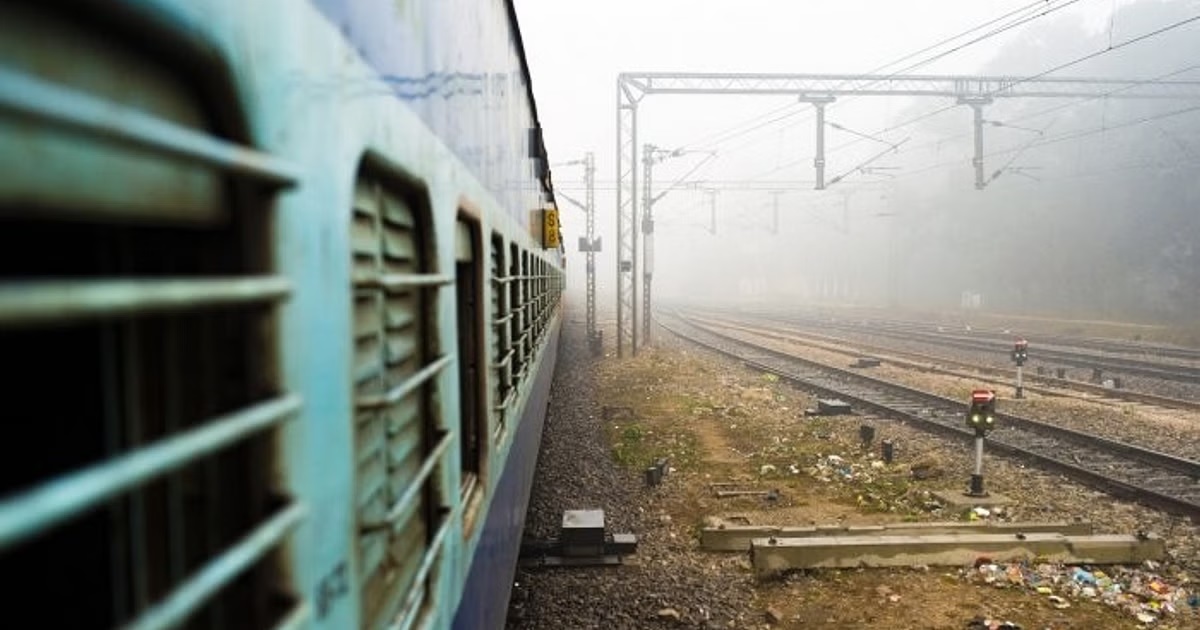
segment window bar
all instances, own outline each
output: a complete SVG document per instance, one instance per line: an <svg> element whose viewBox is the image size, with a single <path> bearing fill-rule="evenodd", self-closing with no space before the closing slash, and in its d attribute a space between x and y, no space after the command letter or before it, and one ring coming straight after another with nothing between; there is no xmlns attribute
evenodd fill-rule
<svg viewBox="0 0 1200 630"><path fill-rule="evenodd" d="M503 400L495 408L502 411L508 409L513 402L515 398L516 391L515 388L510 390Z"/></svg>
<svg viewBox="0 0 1200 630"><path fill-rule="evenodd" d="M306 515L307 509L303 504L293 503L263 523L232 547L208 563L189 579L178 587L162 601L125 626L124 630L164 630L177 626L206 601L279 544L282 540Z"/></svg>
<svg viewBox="0 0 1200 630"><path fill-rule="evenodd" d="M510 364L514 354L514 352L511 348L500 360L493 364L493 368L500 369Z"/></svg>
<svg viewBox="0 0 1200 630"><path fill-rule="evenodd" d="M364 523L360 525L360 532L365 532L392 527L395 520L399 518L413 501L445 453L452 442L455 434L447 432L439 441L426 457L421 467L404 492L389 508L388 512L382 521Z"/></svg>
<svg viewBox="0 0 1200 630"><path fill-rule="evenodd" d="M443 545L455 516L453 512L446 514L444 521L431 541L418 571L415 575L414 584L420 584L427 579L434 563L441 554ZM407 611L398 623L389 627L389 630L409 630L421 612L420 602L413 599L420 591L412 590L401 609Z"/></svg>
<svg viewBox="0 0 1200 630"><path fill-rule="evenodd" d="M453 276L442 274L379 274L355 278L354 283L356 288L365 288L382 289L386 291L391 290L425 286L434 286L451 284L455 281Z"/></svg>
<svg viewBox="0 0 1200 630"><path fill-rule="evenodd" d="M386 406L397 402L429 380L453 361L453 355L444 355L439 358L403 382L382 395L363 396L356 399L356 406L360 409L376 408Z"/></svg>
<svg viewBox="0 0 1200 630"><path fill-rule="evenodd" d="M10 70L0 69L0 112L6 111L26 119L46 122L103 139L186 159L234 173L255 178L274 185L291 186L299 181L300 173L297 167L276 157L169 122L131 107L120 106L77 90L63 87Z"/></svg>
<svg viewBox="0 0 1200 630"><path fill-rule="evenodd" d="M13 546L128 489L167 472L175 470L195 460L278 424L301 408L300 397L293 395L285 395L211 420L197 428L118 457L51 480L0 503L0 551Z"/></svg>
<svg viewBox="0 0 1200 630"><path fill-rule="evenodd" d="M11 326L123 315L275 301L283 298L290 293L290 281L278 276L189 279L188 278L152 279L59 280L7 283L0 285L0 326Z"/></svg>

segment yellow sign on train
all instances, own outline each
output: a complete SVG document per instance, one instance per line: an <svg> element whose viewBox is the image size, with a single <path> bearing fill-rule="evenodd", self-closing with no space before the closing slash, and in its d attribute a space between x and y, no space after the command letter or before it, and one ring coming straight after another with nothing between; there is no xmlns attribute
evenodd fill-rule
<svg viewBox="0 0 1200 630"><path fill-rule="evenodd" d="M558 213L557 209L546 209L543 215L543 246L548 249L555 249L559 247L560 243L560 239Z"/></svg>

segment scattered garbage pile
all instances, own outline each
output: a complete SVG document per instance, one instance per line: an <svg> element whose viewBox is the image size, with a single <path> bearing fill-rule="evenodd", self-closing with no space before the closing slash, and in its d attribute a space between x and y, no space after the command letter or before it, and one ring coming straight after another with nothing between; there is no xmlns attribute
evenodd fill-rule
<svg viewBox="0 0 1200 630"><path fill-rule="evenodd" d="M1178 614L1200 616L1200 587L1185 574L1163 575L1161 564L1149 561L1138 567L1107 567L1107 571L1085 566L1023 562L997 563L982 557L975 566L961 571L959 576L972 583L1000 588L1025 589L1046 597L1048 604L1059 609L1069 608L1073 601L1095 600L1128 613L1143 624L1151 624Z"/></svg>
<svg viewBox="0 0 1200 630"><path fill-rule="evenodd" d="M871 458L865 464L848 460L837 454L832 454L825 456L819 456L817 463L808 469L809 475L823 482L840 481L856 481L867 483L874 481L876 476L886 469L886 464L882 460ZM793 466L793 474L799 472L798 468Z"/></svg>
<svg viewBox="0 0 1200 630"><path fill-rule="evenodd" d="M850 487L856 494L857 503L866 510L877 512L912 513L928 511L918 492L911 492L905 482L907 475L900 464L889 464L869 453L856 456L852 455L824 454L818 456L817 461L806 469L809 476L822 483L838 483ZM791 466L790 473L797 474L801 470L796 466Z"/></svg>

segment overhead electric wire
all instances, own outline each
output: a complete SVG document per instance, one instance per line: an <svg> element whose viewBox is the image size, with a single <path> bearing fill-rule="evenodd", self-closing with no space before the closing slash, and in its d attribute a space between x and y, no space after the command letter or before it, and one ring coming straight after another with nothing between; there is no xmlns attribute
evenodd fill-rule
<svg viewBox="0 0 1200 630"><path fill-rule="evenodd" d="M674 190L688 177L693 174L706 163L710 161L715 157L716 153L710 153L692 168L673 182L665 189L660 192L648 202L652 205L668 193Z"/></svg>
<svg viewBox="0 0 1200 630"><path fill-rule="evenodd" d="M916 56L948 43L1014 15L1044 5L1050 4L1053 0L1037 0L1019 8L980 24L967 30L933 44L869 71L868 74L881 71L891 66L896 65Z"/></svg>
<svg viewBox="0 0 1200 630"><path fill-rule="evenodd" d="M881 67L887 67L927 51L1017 14L1024 13L1028 8L1046 5L1044 9L1039 12L1023 16L953 48L908 66L874 81L870 85L897 76L902 73L925 65L1019 26L1075 4L1083 0L1068 0L1060 4L1051 6L1052 0L1044 0L1015 10L956 36L935 44ZM1088 54L1006 85L1005 89L1045 76L1170 31L1200 19L1199 14L1115 44L1110 43L1106 48ZM926 113L880 130L876 135L906 127L958 107L956 103ZM793 112L753 126L723 138L720 142L728 141L797 114ZM759 179L787 167L802 162L806 158L777 166L771 170L750 179ZM859 143L861 138L830 149L826 154L834 153ZM782 111L789 106L774 109L771 113ZM984 96L994 96L998 91L992 91ZM1127 89L1141 83L1136 83L1121 89ZM1040 142L1029 146L1041 146ZM729 153L733 151L727 150L722 153Z"/></svg>
<svg viewBox="0 0 1200 630"><path fill-rule="evenodd" d="M1125 47L1162 34L1196 21L1200 20L1200 15L1195 15L1191 17L1181 20L1147 33L1125 40L1115 45L1111 44L1101 50L1088 54L1017 81L1011 84L1006 85L1005 89L1036 79ZM987 94L986 96L994 96L996 90Z"/></svg>
<svg viewBox="0 0 1200 630"><path fill-rule="evenodd" d="M1032 143L1027 146L1010 147L983 154L985 158L1000 156L1086 137L1100 133L1119 130L1155 121L1200 111L1200 105L1187 107L1112 125L1107 124L1082 130L1068 132ZM962 158L951 161L946 161L901 174L897 177L905 178L948 167L962 164Z"/></svg>
<svg viewBox="0 0 1200 630"><path fill-rule="evenodd" d="M867 87L896 77L904 73L926 65L1012 29L1077 3L1084 0L1067 0L1063 3L1053 7L1049 6L1054 0L1044 0L1047 7L1039 13L1025 16L955 47L913 64L868 83L862 87ZM1014 11L945 41L952 41L1012 15L1023 12L1029 8L1044 4L1037 2ZM850 97L842 100L842 104L854 98ZM830 108L836 104L831 102Z"/></svg>
<svg viewBox="0 0 1200 630"><path fill-rule="evenodd" d="M871 70L868 74L890 67L945 44L956 40L1008 18L1043 6L1048 7L1038 13L1024 16L1014 21L955 48L909 66L902 70L877 79L874 83L895 77L901 72L917 68L1018 26L1024 24L1082 0L1066 0L1065 4L1050 6L1057 0L1038 0L983 23ZM791 113L734 133L730 133L752 123L794 106L801 103L790 103L728 128L724 131L705 136L699 140L683 144L684 147L704 146L709 147L738 138L751 132L802 112L800 111ZM725 149L722 153L729 153L754 143L747 143L733 150ZM728 135L729 137L714 142L708 139ZM811 117L807 117L800 122L806 122Z"/></svg>
<svg viewBox="0 0 1200 630"><path fill-rule="evenodd" d="M868 86L899 75L899 73L922 66L1018 26L1042 17L1048 14L1076 3L1082 0L1067 0L1067 2L1044 10L1031 16L1025 16L1000 28L994 30L971 41L895 72L868 84ZM948 39L909 55L905 58L930 50L943 43L954 40L1032 7L1048 4L1054 0L1043 0L1023 7ZM888 126L875 133L878 135L903 128L958 107L957 102L914 117L901 123ZM808 157L776 166L771 170L752 176L752 178L761 178L812 158ZM828 155L861 143L860 139L847 142L827 150L825 155ZM897 62L892 62L881 67L887 67Z"/></svg>
<svg viewBox="0 0 1200 630"><path fill-rule="evenodd" d="M1158 81L1194 70L1200 69L1200 64L1193 64L1183 68L1151 78L1132 82L1122 87L1113 89L1102 93L1074 100L1051 107L1014 117L1005 122L1004 127L1019 128L1007 123L1028 120L1041 117L1061 110L1080 106L1092 101L1104 98L1133 88L1142 85ZM964 132L915 145L906 150L909 154L972 135L972 132ZM954 105L922 116L928 117L933 113L945 111L958 105ZM829 150L830 153L843 147L840 145Z"/></svg>
<svg viewBox="0 0 1200 630"><path fill-rule="evenodd" d="M789 102L780 106L741 122L725 128L725 129L705 135L693 141L681 144L680 148L694 148L698 146L708 146L713 143L711 139L720 137L735 132L746 126L751 125L765 118L767 118L790 108L796 107L801 104L794 102Z"/></svg>
<svg viewBox="0 0 1200 630"><path fill-rule="evenodd" d="M1024 24L1073 5L1084 0L1067 0L1066 2L1027 17L1022 18L980 36L967 42L922 61L895 72L892 76L900 74L928 64L980 42Z"/></svg>
<svg viewBox="0 0 1200 630"><path fill-rule="evenodd" d="M991 176L983 184L986 185L998 178L1003 173L1009 169L1015 161L1029 149L1036 145L1037 139L1044 136L1044 130L1036 130L1038 135L1031 139L1008 159L1000 168L995 170ZM1053 119L1047 126L1047 129L1052 126L1057 119Z"/></svg>
<svg viewBox="0 0 1200 630"><path fill-rule="evenodd" d="M1036 79L1125 47L1154 37L1199 20L1200 15L1196 15L1125 40L1117 44L1111 44L1102 49L1076 58L1043 71L1019 79L1010 84L1006 84L1005 89ZM958 107L959 103L954 103L908 120L879 130L879 134L897 130L933 116ZM826 151L826 155L832 154L861 142L861 140L854 140L832 148ZM1151 79L1134 83L1119 89L1111 91L1107 95L1159 79ZM983 95L988 97L996 95L999 90L994 90ZM1171 74L1177 74L1193 68L1191 67ZM1014 120L1023 120L1033 116L1025 116ZM1087 97L1085 101L1104 96ZM1065 107L1060 105L1058 109Z"/></svg>

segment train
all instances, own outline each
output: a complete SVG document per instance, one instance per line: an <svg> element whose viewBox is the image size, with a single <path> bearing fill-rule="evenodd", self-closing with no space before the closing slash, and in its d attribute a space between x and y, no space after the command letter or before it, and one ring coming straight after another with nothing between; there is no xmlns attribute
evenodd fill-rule
<svg viewBox="0 0 1200 630"><path fill-rule="evenodd" d="M56 628L383 629L497 628L504 624L562 326L565 259L550 168L515 7L506 0L1 0L0 5L0 331L6 435L0 442L0 562L7 626Z"/></svg>

